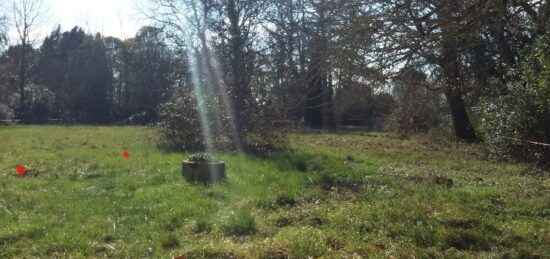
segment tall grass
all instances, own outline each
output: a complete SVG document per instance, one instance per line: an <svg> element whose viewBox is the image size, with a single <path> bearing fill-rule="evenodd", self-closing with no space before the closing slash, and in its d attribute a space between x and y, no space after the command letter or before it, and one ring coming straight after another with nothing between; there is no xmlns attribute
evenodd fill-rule
<svg viewBox="0 0 550 259"><path fill-rule="evenodd" d="M209 186L189 184L181 176L181 161L188 155L159 149L154 129L137 127L39 126L7 126L0 130L0 258L40 257L168 257L184 254L197 258L243 257L294 258L317 257L337 258L357 256L368 257L534 257L550 254L549 178L530 176L521 166L484 160L477 155L475 146L433 144L420 137L403 140L384 134L343 133L339 134L291 135L292 153L277 153L266 157L229 153L215 154L227 163L228 182ZM15 169L20 162L28 167L28 177L17 177ZM130 150L130 159L122 158L122 150Z"/></svg>

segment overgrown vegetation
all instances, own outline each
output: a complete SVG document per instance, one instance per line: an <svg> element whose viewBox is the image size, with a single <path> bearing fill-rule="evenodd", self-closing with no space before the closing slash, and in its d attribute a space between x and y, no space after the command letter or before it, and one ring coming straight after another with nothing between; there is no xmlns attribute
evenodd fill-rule
<svg viewBox="0 0 550 259"><path fill-rule="evenodd" d="M201 129L201 123L197 108L197 103L193 96L178 89L174 89L168 101L159 107L159 122L158 126L160 135L162 138L163 145L176 150L196 150L205 149L206 144L203 133ZM209 127L213 129L213 122L209 122L203 127ZM215 142L218 138L213 137L210 141Z"/></svg>
<svg viewBox="0 0 550 259"><path fill-rule="evenodd" d="M499 87L495 87L495 91L488 96L482 106L484 114L483 119L483 130L485 134L485 139L490 152L495 157L518 161L529 161L544 167L550 167L550 109L550 36L546 35L538 40L532 47L526 50L525 59L521 64L511 70L509 75L502 80L495 82Z"/></svg>
<svg viewBox="0 0 550 259"><path fill-rule="evenodd" d="M0 257L167 257L185 254L190 258L232 258L383 257L506 257L511 258L542 257L550 253L549 180L548 175L532 174L529 168L512 164L482 160L478 147L450 142L437 144L428 139L412 136L406 140L385 134L346 132L335 134L294 134L290 136L293 153L273 153L262 157L231 153L216 153L226 163L228 180L224 184L205 186L188 183L181 176L180 161L188 155L158 149L155 130L141 127L33 126L2 126L0 130L0 220ZM27 177L18 177L14 168L22 162L28 168ZM121 150L129 150L132 156L125 160L120 154Z"/></svg>

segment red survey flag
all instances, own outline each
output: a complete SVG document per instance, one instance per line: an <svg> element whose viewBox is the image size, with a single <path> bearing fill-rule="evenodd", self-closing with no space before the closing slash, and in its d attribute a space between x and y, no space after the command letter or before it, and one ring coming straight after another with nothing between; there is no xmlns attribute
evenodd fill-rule
<svg viewBox="0 0 550 259"><path fill-rule="evenodd" d="M19 164L17 167L17 174L21 177L25 175L26 169L22 164Z"/></svg>

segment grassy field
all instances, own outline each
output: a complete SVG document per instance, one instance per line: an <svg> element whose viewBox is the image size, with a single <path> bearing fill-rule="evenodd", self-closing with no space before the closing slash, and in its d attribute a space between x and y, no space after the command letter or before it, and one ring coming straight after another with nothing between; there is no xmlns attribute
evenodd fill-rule
<svg viewBox="0 0 550 259"><path fill-rule="evenodd" d="M484 160L476 147L453 144L432 144L420 137L403 140L382 134L349 133L308 135L298 134L290 136L294 152L260 157L238 154L217 154L227 163L228 183L210 186L192 185L182 179L180 166L185 154L166 151L157 147L154 129L137 127L0 126L0 258L41 257L93 257L165 258L185 254L190 258L302 258L313 257L336 258L408 258L447 257L451 258L550 257L550 178L521 166ZM17 177L16 166L21 163L28 167L28 177ZM129 149L130 159L124 159L120 153Z"/></svg>

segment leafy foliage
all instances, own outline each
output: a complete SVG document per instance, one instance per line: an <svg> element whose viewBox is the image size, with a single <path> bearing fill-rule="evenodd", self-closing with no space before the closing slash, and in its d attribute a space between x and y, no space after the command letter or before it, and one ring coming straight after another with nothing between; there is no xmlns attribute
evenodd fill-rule
<svg viewBox="0 0 550 259"><path fill-rule="evenodd" d="M209 147L215 150L235 150L240 147L245 151L251 153L264 154L279 151L285 151L289 149L288 137L286 132L274 131L270 117L270 110L268 106L256 106L251 113L252 119L247 124L247 129L242 132L234 132L231 128L227 110L221 109L219 98L215 93L208 94L203 92L202 98L197 98L194 91L185 85L181 88L174 88L168 101L159 106L159 130L163 139L163 144L170 148L176 149L205 151ZM232 138L234 133L239 134L238 138L242 137L242 143L235 143ZM202 106L203 114L199 111ZM235 144L243 145L241 147Z"/></svg>
<svg viewBox="0 0 550 259"><path fill-rule="evenodd" d="M2 104L0 104L0 120L10 120L14 118L14 114L12 109L6 105Z"/></svg>
<svg viewBox="0 0 550 259"><path fill-rule="evenodd" d="M481 108L485 115L483 119L483 126L487 146L490 153L493 157L522 161L534 162L541 166L550 167L550 148L532 142L550 143L550 35L539 39L532 49L528 50L527 58L518 66L512 70L506 78L507 82L503 84L497 80L495 89L501 89L502 93L495 93L496 97L490 96L485 99Z"/></svg>
<svg viewBox="0 0 550 259"><path fill-rule="evenodd" d="M188 157L188 160L192 162L211 162L218 161L212 154L208 153L197 153Z"/></svg>
<svg viewBox="0 0 550 259"><path fill-rule="evenodd" d="M196 100L188 93L179 89L174 91L169 100L165 103L160 105L159 110L159 131L163 139L164 145L171 148L190 150L196 150L205 149L205 143L202 137L201 124L197 108Z"/></svg>
<svg viewBox="0 0 550 259"><path fill-rule="evenodd" d="M30 120L34 122L45 122L49 119L51 114L54 113L55 106L55 95L52 91L45 87L37 85L30 85L25 88L25 94L26 96L24 108L26 109L23 111L26 120Z"/></svg>

